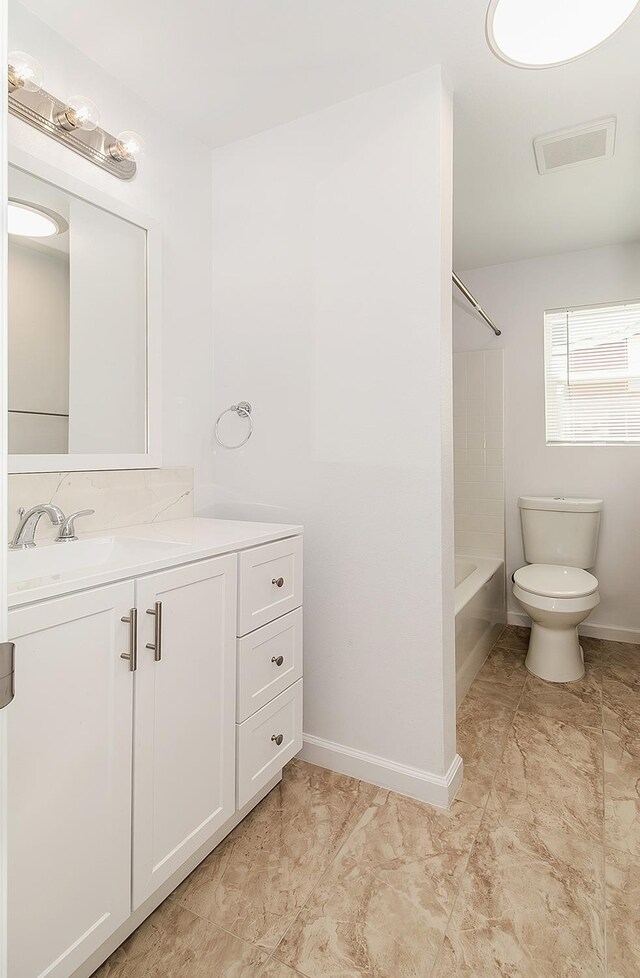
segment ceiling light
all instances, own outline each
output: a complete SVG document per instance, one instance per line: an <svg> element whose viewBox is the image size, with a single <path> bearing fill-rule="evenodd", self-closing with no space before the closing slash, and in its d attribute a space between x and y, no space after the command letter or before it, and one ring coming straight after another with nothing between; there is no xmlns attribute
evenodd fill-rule
<svg viewBox="0 0 640 978"><path fill-rule="evenodd" d="M51 211L21 201L12 200L8 201L8 234L13 235L37 238L54 236L67 229L68 225L60 216Z"/></svg>
<svg viewBox="0 0 640 978"><path fill-rule="evenodd" d="M629 18L638 5L639 0L491 0L487 15L487 38L495 54L502 60L517 67L530 68L546 68L567 63L592 51L614 34Z"/></svg>

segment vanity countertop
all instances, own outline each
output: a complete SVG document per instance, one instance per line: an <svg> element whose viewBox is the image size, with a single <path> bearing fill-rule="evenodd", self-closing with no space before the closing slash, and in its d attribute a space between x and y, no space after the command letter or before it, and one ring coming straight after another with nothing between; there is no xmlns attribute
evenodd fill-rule
<svg viewBox="0 0 640 978"><path fill-rule="evenodd" d="M8 555L8 603L10 608L162 570L167 568L249 548L302 533L303 527L299 525L249 522L202 518L186 518L178 520L137 525L82 535L78 541L60 544L55 542L37 545L37 558L47 570L39 576L27 579L24 570L35 551L10 551Z"/></svg>

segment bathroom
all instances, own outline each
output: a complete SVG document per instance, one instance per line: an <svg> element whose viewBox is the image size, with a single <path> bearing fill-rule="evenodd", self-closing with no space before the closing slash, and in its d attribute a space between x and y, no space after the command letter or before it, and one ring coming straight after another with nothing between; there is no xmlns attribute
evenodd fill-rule
<svg viewBox="0 0 640 978"><path fill-rule="evenodd" d="M356 978L588 978L630 978L640 973L639 616L636 486L640 471L633 318L640 309L639 70L640 11L631 0L576 9L577 0L453 0L191 3L1 0L9 84L0 148L3 169L2 452L3 561L0 565L0 977L5 978ZM40 220L50 229L38 238L19 220Z"/></svg>

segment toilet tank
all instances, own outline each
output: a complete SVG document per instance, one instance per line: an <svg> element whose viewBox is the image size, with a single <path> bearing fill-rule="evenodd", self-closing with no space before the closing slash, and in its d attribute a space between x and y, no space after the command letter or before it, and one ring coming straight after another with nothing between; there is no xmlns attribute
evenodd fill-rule
<svg viewBox="0 0 640 978"><path fill-rule="evenodd" d="M600 518L603 503L602 499L589 499L562 497L520 497L518 501L521 515L525 558L528 563L558 564L587 569L595 565Z"/></svg>

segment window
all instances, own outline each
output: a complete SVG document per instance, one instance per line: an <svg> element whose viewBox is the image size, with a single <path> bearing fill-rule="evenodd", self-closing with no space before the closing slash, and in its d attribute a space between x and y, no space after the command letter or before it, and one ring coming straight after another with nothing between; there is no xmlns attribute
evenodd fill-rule
<svg viewBox="0 0 640 978"><path fill-rule="evenodd" d="M598 444L603 445L640 444L640 301L603 306L545 311L545 369L546 437L547 445Z"/></svg>

